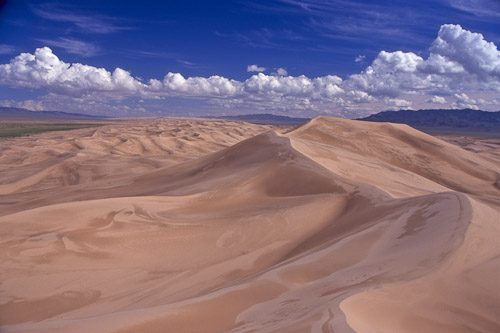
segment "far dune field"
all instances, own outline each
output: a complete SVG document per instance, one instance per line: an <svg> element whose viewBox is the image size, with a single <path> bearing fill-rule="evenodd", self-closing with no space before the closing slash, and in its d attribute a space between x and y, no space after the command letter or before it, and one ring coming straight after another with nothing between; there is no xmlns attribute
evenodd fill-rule
<svg viewBox="0 0 500 333"><path fill-rule="evenodd" d="M107 123L97 126L0 139L0 333L39 333L272 332L390 332L499 333L500 325L500 138L471 137L458 135L432 136L405 125L318 117L299 127L281 127L229 121L194 119L141 119Z"/></svg>

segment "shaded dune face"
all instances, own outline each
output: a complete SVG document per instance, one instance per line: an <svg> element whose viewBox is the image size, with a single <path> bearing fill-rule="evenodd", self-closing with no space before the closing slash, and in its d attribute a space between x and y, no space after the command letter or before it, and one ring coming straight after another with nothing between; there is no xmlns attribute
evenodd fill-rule
<svg viewBox="0 0 500 333"><path fill-rule="evenodd" d="M498 281L500 213L497 165L493 159L464 150L404 126L369 123L322 117L284 135L265 128L254 130L264 132L217 151L147 169L132 169L117 176L69 185L19 190L0 197L6 209L0 217L0 326L2 332L402 332L496 332L500 331ZM204 136L211 137L223 126L214 121L211 132L204 123ZM240 125L223 123L228 133L238 133ZM143 132L131 129L139 139ZM190 120L189 126L202 126ZM184 128L181 120L175 126Z"/></svg>

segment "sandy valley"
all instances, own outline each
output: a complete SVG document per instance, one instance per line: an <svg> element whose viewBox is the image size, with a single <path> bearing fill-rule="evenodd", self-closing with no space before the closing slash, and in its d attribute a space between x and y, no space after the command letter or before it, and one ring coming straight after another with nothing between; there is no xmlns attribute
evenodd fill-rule
<svg viewBox="0 0 500 333"><path fill-rule="evenodd" d="M0 332L82 332L208 332L500 332L500 140L431 136L404 125L365 122L320 116L299 127L282 128L239 122L179 119L133 120L103 126L0 140Z"/></svg>

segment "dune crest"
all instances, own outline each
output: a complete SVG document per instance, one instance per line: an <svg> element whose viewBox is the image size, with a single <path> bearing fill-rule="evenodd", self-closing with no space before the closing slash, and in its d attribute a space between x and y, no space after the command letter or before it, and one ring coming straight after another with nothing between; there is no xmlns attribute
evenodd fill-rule
<svg viewBox="0 0 500 333"><path fill-rule="evenodd" d="M500 332L499 256L500 208L499 165L494 158L469 151L403 125L384 124L320 117L292 131L234 122L182 120L144 121L138 124L111 125L101 129L72 131L70 139L63 134L46 134L36 137L47 148L17 161L15 151L34 151L32 140L16 139L11 147L0 144L2 168L17 162L20 169L0 179L0 261L0 328L2 332L420 332ZM32 169L34 176L22 178Z"/></svg>

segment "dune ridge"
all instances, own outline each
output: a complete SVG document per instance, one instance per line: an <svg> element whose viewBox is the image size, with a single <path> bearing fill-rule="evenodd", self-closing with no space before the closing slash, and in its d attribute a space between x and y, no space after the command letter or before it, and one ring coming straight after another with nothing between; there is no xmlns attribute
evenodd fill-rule
<svg viewBox="0 0 500 333"><path fill-rule="evenodd" d="M39 155L25 156L17 171L1 179L0 252L0 327L2 332L473 332L498 332L500 328L499 260L500 208L499 165L494 157L469 151L403 125L376 123L321 117L290 131L243 123L172 120L115 125L103 129L72 131L73 138L40 134L39 141L52 140L59 150L49 147ZM66 153L82 167L112 158L102 169L76 182L61 181L58 176L72 174L58 169ZM29 150L30 140L17 139L13 148L2 146L0 160L4 169L13 163L16 151ZM128 143L114 144L116 132L128 137ZM21 178L29 170L36 170L34 179ZM188 131L181 135L182 145L178 142L177 129ZM203 134L191 144L193 132ZM86 148L74 150L75 144ZM124 172L114 172L120 165Z"/></svg>

